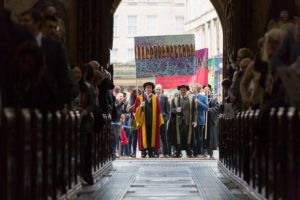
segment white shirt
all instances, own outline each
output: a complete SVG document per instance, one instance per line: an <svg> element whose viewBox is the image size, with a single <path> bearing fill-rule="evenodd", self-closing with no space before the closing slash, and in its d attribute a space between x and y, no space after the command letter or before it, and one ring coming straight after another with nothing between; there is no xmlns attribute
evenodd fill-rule
<svg viewBox="0 0 300 200"><path fill-rule="evenodd" d="M41 47L42 45L42 34L40 31L39 34L35 37L37 38L35 38L38 46Z"/></svg>
<svg viewBox="0 0 300 200"><path fill-rule="evenodd" d="M149 103L150 102L152 94L153 93L147 94L146 92L146 96Z"/></svg>

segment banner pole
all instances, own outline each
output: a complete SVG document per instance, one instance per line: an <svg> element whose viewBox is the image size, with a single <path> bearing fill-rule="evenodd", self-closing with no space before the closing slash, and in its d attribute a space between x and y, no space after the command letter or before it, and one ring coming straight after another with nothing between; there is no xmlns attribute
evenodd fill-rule
<svg viewBox="0 0 300 200"><path fill-rule="evenodd" d="M138 92L138 81L136 77L136 89Z"/></svg>
<svg viewBox="0 0 300 200"><path fill-rule="evenodd" d="M205 118L205 141L207 138L207 131L208 117L208 111L206 111ZM208 96L206 96L207 100L208 103Z"/></svg>

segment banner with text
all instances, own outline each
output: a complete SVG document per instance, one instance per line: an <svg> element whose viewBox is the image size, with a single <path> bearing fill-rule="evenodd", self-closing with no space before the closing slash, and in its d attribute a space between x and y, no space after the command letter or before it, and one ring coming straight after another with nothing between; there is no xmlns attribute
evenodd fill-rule
<svg viewBox="0 0 300 200"><path fill-rule="evenodd" d="M187 34L185 35L179 35L159 36L137 37L134 38L135 44L135 54L136 76L137 78L156 77L185 76L183 75L195 75L195 68L196 64L195 57L195 49L194 34Z"/></svg>
<svg viewBox="0 0 300 200"><path fill-rule="evenodd" d="M198 83L203 86L207 86L208 84L208 49L206 48L207 49L203 49L196 51L196 65L197 63L196 75L185 76L181 76L161 77L156 77L156 84L160 84L162 85L164 89L175 89L179 85L185 84L186 85L191 85L195 83Z"/></svg>

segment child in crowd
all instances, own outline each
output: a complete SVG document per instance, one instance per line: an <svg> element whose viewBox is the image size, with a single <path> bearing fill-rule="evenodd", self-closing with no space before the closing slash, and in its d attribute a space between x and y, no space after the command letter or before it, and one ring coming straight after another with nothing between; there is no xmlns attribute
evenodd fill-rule
<svg viewBox="0 0 300 200"><path fill-rule="evenodd" d="M114 161L117 158L119 158L119 145L121 137L122 127L121 123L119 122L122 120L122 116L121 114L120 121L118 122L111 122L111 130L112 136L111 134L112 144L112 157Z"/></svg>
<svg viewBox="0 0 300 200"><path fill-rule="evenodd" d="M128 140L126 134L124 130L124 127L123 127L125 123L126 118L124 114L122 114L120 118L120 125L122 126L121 129L121 156L129 156Z"/></svg>

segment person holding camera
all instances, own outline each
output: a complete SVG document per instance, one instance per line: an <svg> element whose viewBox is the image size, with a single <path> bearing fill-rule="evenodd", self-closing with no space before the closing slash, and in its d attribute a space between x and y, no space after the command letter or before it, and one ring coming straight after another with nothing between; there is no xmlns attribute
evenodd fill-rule
<svg viewBox="0 0 300 200"><path fill-rule="evenodd" d="M197 126L197 112L195 104L195 102L191 96L190 98L186 91L189 91L189 86L185 85L181 85L177 87L180 92L180 93L179 97L175 97L172 101L171 108L172 117L175 118L175 125L176 129L175 143L176 151L173 156L174 157L178 158L182 156L181 151L182 150L186 150L187 156L189 157L193 157L193 153L191 145L193 144L193 133L192 129Z"/></svg>
<svg viewBox="0 0 300 200"><path fill-rule="evenodd" d="M154 157L154 152L160 148L160 128L164 123L163 114L162 116L160 101L158 97L152 93L154 88L154 84L150 82L146 82L143 86L144 90L143 94L136 99L135 104L133 111L136 122L138 129L138 144L139 148L142 152L142 157L145 158L148 152L149 159Z"/></svg>

